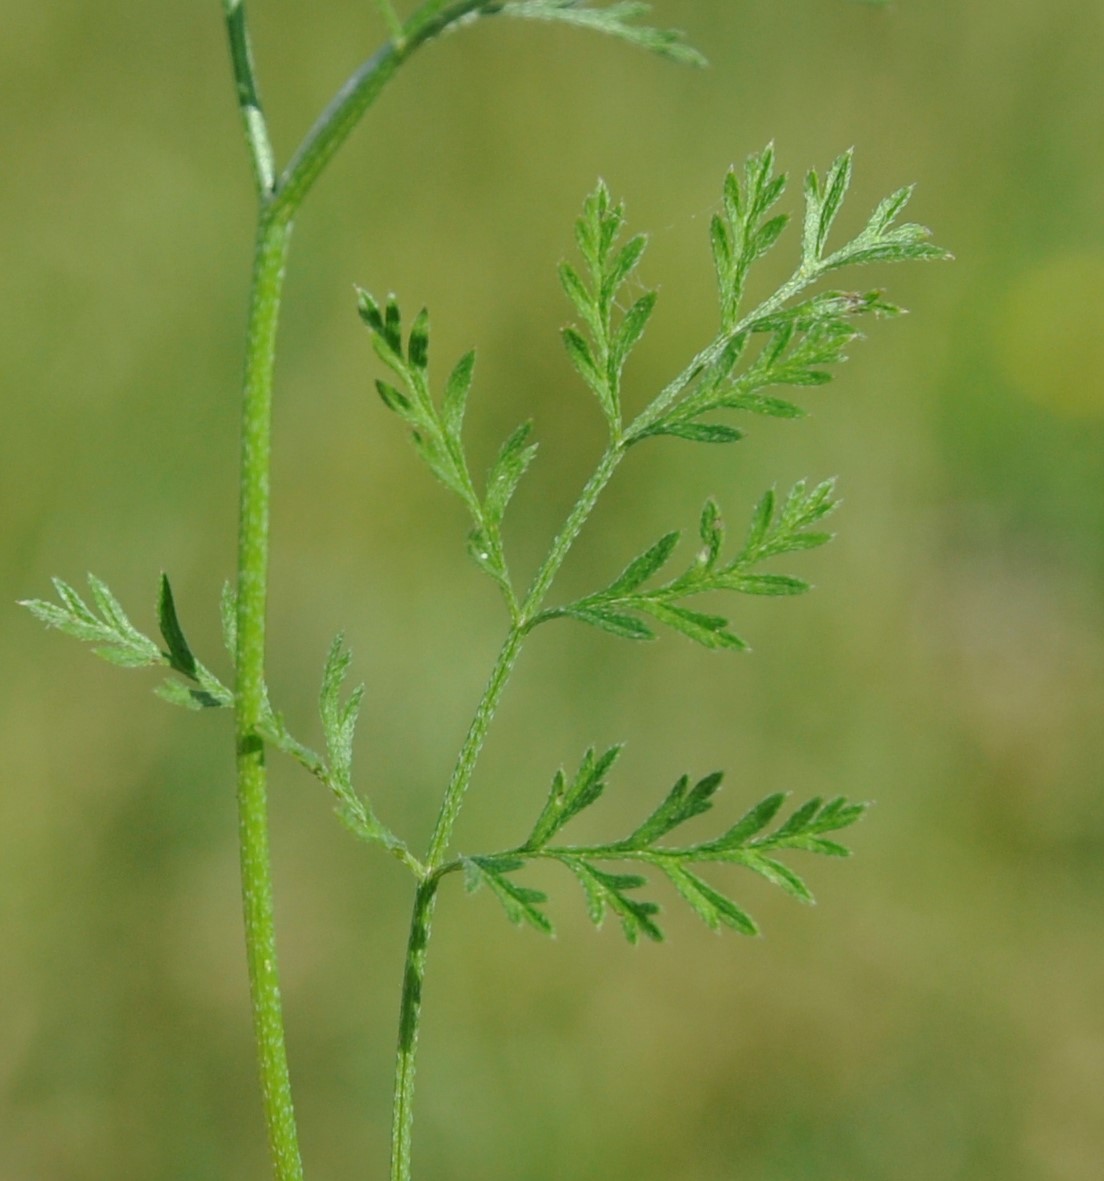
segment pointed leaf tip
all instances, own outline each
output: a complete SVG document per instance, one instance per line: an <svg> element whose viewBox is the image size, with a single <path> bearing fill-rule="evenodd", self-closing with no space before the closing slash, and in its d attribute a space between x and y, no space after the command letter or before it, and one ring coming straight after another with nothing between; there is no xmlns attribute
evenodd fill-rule
<svg viewBox="0 0 1104 1181"><path fill-rule="evenodd" d="M166 574L162 572L160 579L158 602L158 618L160 632L166 643L170 660L170 665L174 670L194 679L196 675L197 666L195 658L189 647L178 619L170 583Z"/></svg>

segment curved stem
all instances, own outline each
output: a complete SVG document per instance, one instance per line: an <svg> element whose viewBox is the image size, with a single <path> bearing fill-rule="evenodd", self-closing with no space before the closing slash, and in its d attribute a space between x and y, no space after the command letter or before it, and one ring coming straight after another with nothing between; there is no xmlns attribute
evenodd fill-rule
<svg viewBox="0 0 1104 1181"><path fill-rule="evenodd" d="M253 1021L269 1144L278 1181L301 1181L302 1173L289 1081L276 954L272 882L268 836L266 774L261 726L265 711L265 641L269 516L269 468L272 384L278 314L291 227L287 222L262 216L257 236L251 298L242 411L239 553L238 557L236 726L240 852L245 933Z"/></svg>
<svg viewBox="0 0 1104 1181"><path fill-rule="evenodd" d="M292 211L296 210L329 161L347 138L387 82L403 62L422 45L465 17L476 16L491 0L455 0L449 5L437 0L428 0L405 24L401 36L379 50L351 75L319 117L295 153L277 185L273 199L275 208Z"/></svg>

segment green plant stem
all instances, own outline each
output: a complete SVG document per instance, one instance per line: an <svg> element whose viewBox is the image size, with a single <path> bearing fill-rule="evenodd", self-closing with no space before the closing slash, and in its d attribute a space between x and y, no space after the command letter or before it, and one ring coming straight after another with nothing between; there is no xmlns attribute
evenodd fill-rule
<svg viewBox="0 0 1104 1181"><path fill-rule="evenodd" d="M248 30L246 13L243 0L223 0L235 85L258 196L262 199L273 190L275 182L275 170L274 157L258 92Z"/></svg>
<svg viewBox="0 0 1104 1181"><path fill-rule="evenodd" d="M309 189L400 64L419 46L482 5L485 0L464 0L448 5L428 0L403 30L391 29L393 41L358 69L319 118L281 178L276 181L272 150L257 88L243 0L224 0L232 67L259 204L247 340L242 413L235 712L240 854L245 935L252 1012L269 1146L277 1181L301 1181L303 1176L290 1085L278 974L267 812L267 786L262 728L266 712L265 635L268 560L272 385L278 317L292 221ZM423 885L425 932L434 893ZM412 1087L413 1054L409 1064Z"/></svg>
<svg viewBox="0 0 1104 1181"><path fill-rule="evenodd" d="M626 453L627 445L616 439L608 446L595 471L588 480L551 547L549 554L535 576L523 604L522 611L525 629L529 630L536 624L539 611L554 579L601 495Z"/></svg>
<svg viewBox="0 0 1104 1181"><path fill-rule="evenodd" d="M413 907L404 969L394 1090L390 1181L409 1181L411 1170L411 1153L416 1055L427 950L431 923L440 875L432 873L419 884Z"/></svg>
<svg viewBox="0 0 1104 1181"><path fill-rule="evenodd" d="M377 6L383 19L389 35L394 43L401 46L405 40L405 34L403 25L390 0L377 0Z"/></svg>
<svg viewBox="0 0 1104 1181"><path fill-rule="evenodd" d="M404 972L394 1090L391 1181L410 1181L410 1156L415 1066L423 981L437 887L442 876L457 867L452 863L445 864L451 836L491 723L528 632L538 618L539 607L569 551L624 454L625 446L615 442L608 449L578 498L526 596L520 621L512 625L495 663L456 762L436 821L425 862L426 876L422 878L413 905Z"/></svg>
<svg viewBox="0 0 1104 1181"><path fill-rule="evenodd" d="M416 1056L426 958L437 888L441 875L438 868L446 855L452 832L488 731L526 635L525 627L513 624L501 649L460 751L438 815L425 861L425 870L414 899L404 969L393 1099L391 1162L390 1181L410 1181L412 1128Z"/></svg>
<svg viewBox="0 0 1104 1181"><path fill-rule="evenodd" d="M513 624L501 649L460 751L436 821L425 862L428 871L433 874L445 857L455 822L458 816L488 731L515 663L525 636L525 628Z"/></svg>
<svg viewBox="0 0 1104 1181"><path fill-rule="evenodd" d="M272 882L268 835L265 755L260 729L265 713L265 637L269 520L269 478L272 384L278 314L291 228L287 222L262 215L257 236L249 320L242 413L235 719L236 729L240 853L245 933L252 1010L268 1139L277 1181L300 1181L303 1176L290 1089L276 954Z"/></svg>
<svg viewBox="0 0 1104 1181"><path fill-rule="evenodd" d="M437 818L425 863L428 872L432 873L439 868L447 855L453 829L458 817L489 728L526 636L537 621L540 606L569 551L625 453L624 444L612 443L607 449L597 468L584 487L555 540L546 559L538 571L522 606L520 620L512 626L497 659L458 757Z"/></svg>
<svg viewBox="0 0 1104 1181"><path fill-rule="evenodd" d="M300 145L278 183L273 199L275 208L292 211L296 210L327 164L346 139L396 70L421 46L464 18L478 13L490 0L458 0L450 4L443 4L438 0L428 0L406 23L398 37L378 51L351 75L319 117Z"/></svg>

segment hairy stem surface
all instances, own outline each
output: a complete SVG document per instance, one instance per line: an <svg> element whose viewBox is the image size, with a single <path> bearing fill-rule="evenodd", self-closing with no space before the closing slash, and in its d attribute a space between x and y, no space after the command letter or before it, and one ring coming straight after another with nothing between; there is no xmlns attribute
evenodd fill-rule
<svg viewBox="0 0 1104 1181"><path fill-rule="evenodd" d="M267 596L272 387L278 316L292 222L309 189L401 63L416 49L456 21L481 7L485 0L458 0L450 5L428 0L402 30L389 3L381 3L393 41L357 69L319 118L278 181L256 81L243 0L224 0L232 68L258 198L259 214L251 292L242 408L238 568L235 720L241 874L246 947L254 1030L269 1144L277 1181L301 1181L303 1174L290 1087L276 953L273 894L268 832L266 775L262 726L266 708L265 631ZM418 894L426 933L435 889L423 884ZM413 1044L411 1040L405 1095L412 1096ZM416 1033L417 1009L415 1004L406 1026ZM406 1156L409 1160L409 1118L406 1114Z"/></svg>
<svg viewBox="0 0 1104 1181"><path fill-rule="evenodd" d="M255 1040L258 1054L266 1125L277 1181L301 1181L302 1171L289 1080L276 954L272 881L268 835L266 775L263 742L259 731L265 708L265 631L269 520L269 474L272 386L277 322L291 228L287 222L262 216L257 236L248 331L242 413L235 719L238 781L239 837L246 947Z"/></svg>
<svg viewBox="0 0 1104 1181"><path fill-rule="evenodd" d="M540 605L571 547L625 453L623 445L612 443L573 507L526 596L522 620L511 627L491 673L460 752L437 819L426 859L426 875L421 881L414 901L404 972L394 1090L391 1181L410 1181L412 1124L415 1064L427 949L437 888L441 877L456 866L445 863L452 834L490 726L525 639L537 619Z"/></svg>
<svg viewBox="0 0 1104 1181"><path fill-rule="evenodd" d="M440 876L432 874L420 883L413 907L404 969L394 1090L390 1181L409 1181L411 1173L411 1152L413 1117L415 1063L427 950L432 918Z"/></svg>

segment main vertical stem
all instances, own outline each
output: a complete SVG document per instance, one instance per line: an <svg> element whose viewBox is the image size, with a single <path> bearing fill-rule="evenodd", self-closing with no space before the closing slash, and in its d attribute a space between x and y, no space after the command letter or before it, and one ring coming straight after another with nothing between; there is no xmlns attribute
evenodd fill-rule
<svg viewBox="0 0 1104 1181"><path fill-rule="evenodd" d="M291 1095L278 976L268 831L266 769L260 728L265 708L265 630L267 591L272 386L277 322L291 228L289 220L270 217L262 207L256 243L250 307L242 413L236 675L236 736L240 851L245 932L254 1034L257 1047L267 1133L277 1181L303 1181Z"/></svg>

